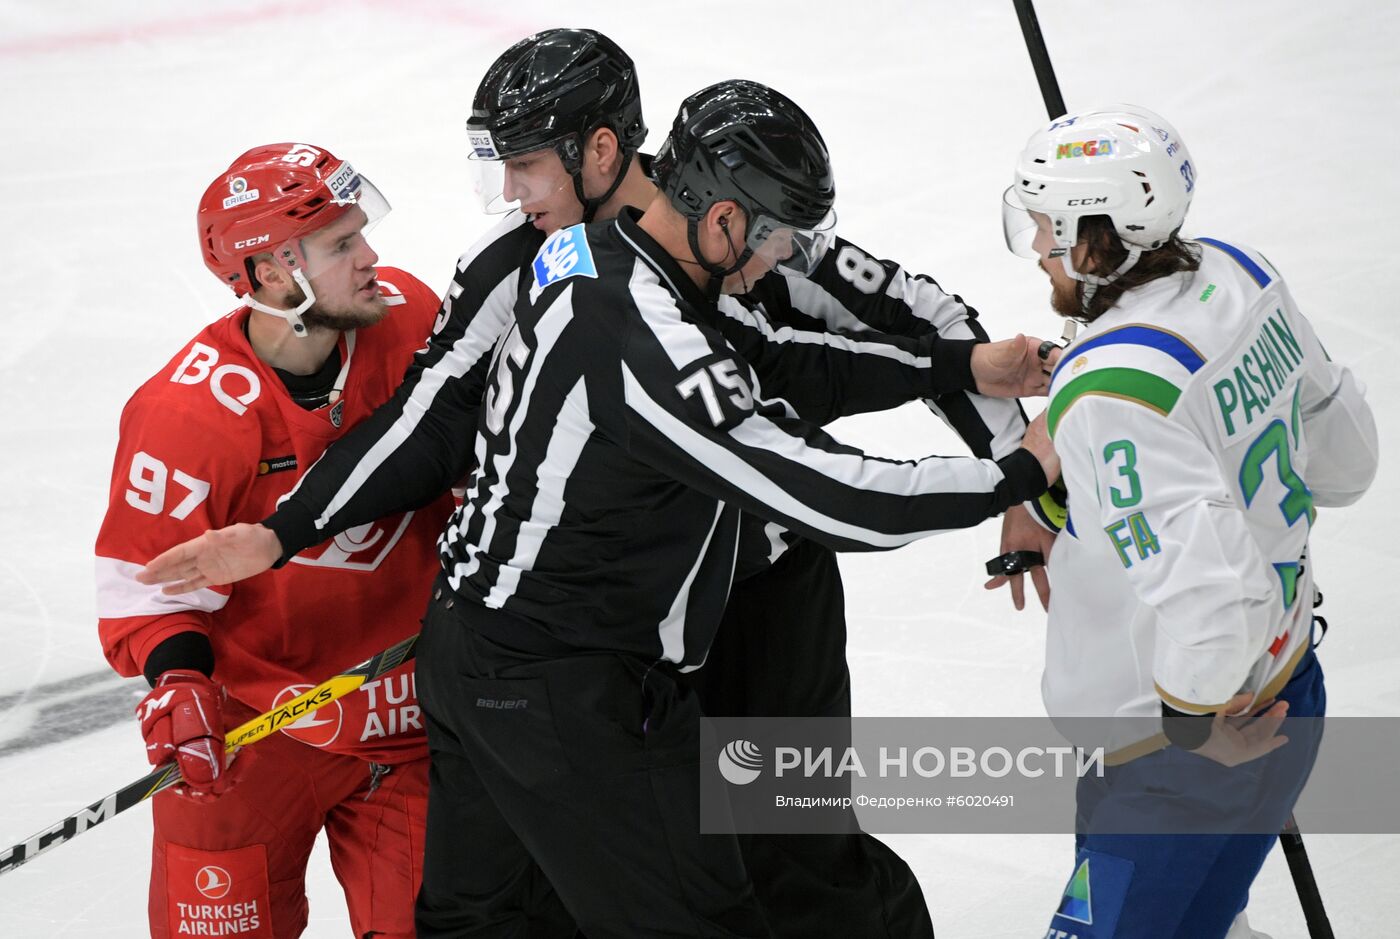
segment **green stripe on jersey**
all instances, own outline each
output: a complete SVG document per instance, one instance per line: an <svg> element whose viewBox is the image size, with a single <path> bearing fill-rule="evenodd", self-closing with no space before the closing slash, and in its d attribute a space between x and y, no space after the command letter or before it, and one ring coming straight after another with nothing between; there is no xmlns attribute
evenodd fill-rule
<svg viewBox="0 0 1400 939"><path fill-rule="evenodd" d="M1049 434L1053 437L1060 421L1076 401L1088 395L1112 397L1142 405L1163 415L1168 415L1181 394L1180 389L1170 382L1154 374L1136 368L1114 367L1096 370L1073 379L1056 393L1050 405L1047 419Z"/></svg>

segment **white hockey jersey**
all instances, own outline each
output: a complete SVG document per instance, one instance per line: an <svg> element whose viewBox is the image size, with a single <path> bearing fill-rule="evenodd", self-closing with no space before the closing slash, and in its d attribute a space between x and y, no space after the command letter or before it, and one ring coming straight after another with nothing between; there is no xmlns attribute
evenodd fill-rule
<svg viewBox="0 0 1400 939"><path fill-rule="evenodd" d="M1348 369L1330 360L1278 274L1258 252L1210 239L1199 239L1202 261L1199 271L1161 279L1130 291L1065 350L1051 383L1048 423L1069 492L1069 522L1056 540L1049 567L1052 589L1043 692L1049 715L1159 718L1161 701L1186 712L1213 712L1243 690L1269 700L1286 684L1309 641L1314 590L1307 540L1318 507L1350 505L1368 488L1377 467L1377 431L1361 385ZM1159 723L1123 722L1113 733L1111 763L1164 746Z"/></svg>

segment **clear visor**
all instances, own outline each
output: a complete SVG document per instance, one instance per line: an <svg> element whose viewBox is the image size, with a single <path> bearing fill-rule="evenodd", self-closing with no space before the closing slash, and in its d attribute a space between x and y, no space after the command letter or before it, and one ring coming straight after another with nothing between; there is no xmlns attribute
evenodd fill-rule
<svg viewBox="0 0 1400 939"><path fill-rule="evenodd" d="M469 159L473 190L481 209L488 214L502 214L518 207L518 201L507 200L504 195L505 183L505 173L503 161L479 158L474 153Z"/></svg>
<svg viewBox="0 0 1400 939"><path fill-rule="evenodd" d="M290 239L277 248L276 256L285 266L302 271L309 279L321 276L348 262L357 255L356 249L362 246L368 234L390 211L390 205L374 184L354 171L350 164L346 163L326 179L332 205L313 217L312 223L320 227Z"/></svg>
<svg viewBox="0 0 1400 939"><path fill-rule="evenodd" d="M489 214L501 214L525 206L534 206L549 199L558 192L572 188L573 183L557 154L551 146L504 159L485 157L474 151L469 157L474 192L483 211Z"/></svg>
<svg viewBox="0 0 1400 939"><path fill-rule="evenodd" d="M753 251L753 256L764 260L769 268L787 274L803 277L811 275L821 261L833 240L836 217L834 210L830 210L818 225L808 229L798 228L765 215L758 215L749 226L745 246Z"/></svg>
<svg viewBox="0 0 1400 939"><path fill-rule="evenodd" d="M1014 254L1021 257L1038 260L1040 256L1033 245L1039 228L1037 223L1020 199L1012 185L1005 190L1002 201L1002 212L1003 232L1007 247Z"/></svg>

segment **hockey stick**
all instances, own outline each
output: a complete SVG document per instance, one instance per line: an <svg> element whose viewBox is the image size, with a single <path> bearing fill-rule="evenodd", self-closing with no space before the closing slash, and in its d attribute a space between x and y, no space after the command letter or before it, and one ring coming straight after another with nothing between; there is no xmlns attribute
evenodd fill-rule
<svg viewBox="0 0 1400 939"><path fill-rule="evenodd" d="M226 749L250 745L295 722L392 670L412 658L418 637L415 633L351 669L330 678L301 695L250 720L228 732L226 738ZM146 800L181 781L177 765L173 762L156 768L140 779L112 793L4 851L0 856L0 875L7 873L72 838Z"/></svg>
<svg viewBox="0 0 1400 939"><path fill-rule="evenodd" d="M1280 840L1303 910L1310 939L1334 939L1334 934L1321 899L1320 892L1296 821L1291 814L1280 835Z"/></svg>
<svg viewBox="0 0 1400 939"><path fill-rule="evenodd" d="M1051 120L1064 115L1067 111L1039 24L1032 0L1013 0L1023 36L1041 91L1044 102ZM1077 322L1067 318L1059 348L1065 348L1074 338L1077 331ZM1057 345L1052 340L1045 340L1038 349L1041 360L1045 360Z"/></svg>
<svg viewBox="0 0 1400 939"><path fill-rule="evenodd" d="M1049 116L1052 120L1064 115L1067 111L1040 28L1032 0L1013 0L1022 32Z"/></svg>

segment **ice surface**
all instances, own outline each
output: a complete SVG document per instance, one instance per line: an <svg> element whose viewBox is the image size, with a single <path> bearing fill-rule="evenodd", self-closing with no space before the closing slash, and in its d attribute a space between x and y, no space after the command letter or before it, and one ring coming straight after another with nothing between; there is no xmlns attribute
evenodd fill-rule
<svg viewBox="0 0 1400 939"><path fill-rule="evenodd" d="M683 95L721 78L752 77L789 92L823 127L838 171L840 230L868 249L930 274L977 306L992 334L1059 335L1040 273L1002 248L998 204L1019 146L1045 115L1009 2L656 3L518 0L497 5L410 0L97 3L0 2L0 246L5 265L0 388L0 842L12 843L141 774L145 764L127 706L139 691L108 678L94 635L91 547L102 515L119 411L129 394L205 323L232 308L231 296L203 270L194 236L194 206L204 186L234 155L254 144L290 139L324 144L371 176L397 208L373 238L384 260L445 288L455 258L488 223L472 206L462 123L481 72L510 42L541 27L590 24L608 33L636 56L655 147ZM1400 192L1400 7L1361 0L1148 3L1042 2L1041 21L1069 106L1129 99L1165 113L1187 139L1201 176L1187 231L1256 245L1282 270L1334 357L1352 363L1368 385L1386 447L1399 426L1395 301L1400 270L1389 227ZM982 592L977 561L996 552L997 527L989 525L889 554L845 558L857 714L1037 714L1043 616ZM1400 635L1390 618L1397 473L1391 461L1359 508L1324 513L1313 540L1333 631L1323 651L1332 714L1400 714ZM916 867L944 939L1041 936L1069 870L1070 837L908 836L890 839ZM0 933L21 938L143 935L149 813L139 808L0 880ZM1400 836L1312 837L1307 842L1338 936L1392 935L1400 908ZM887 455L957 450L924 410L912 407L840 425L838 435ZM1258 880L1250 908L1254 924L1282 939L1306 934L1284 863L1276 851ZM309 874L313 937L349 934L337 887L322 853ZM35 748L45 733L106 726Z"/></svg>

